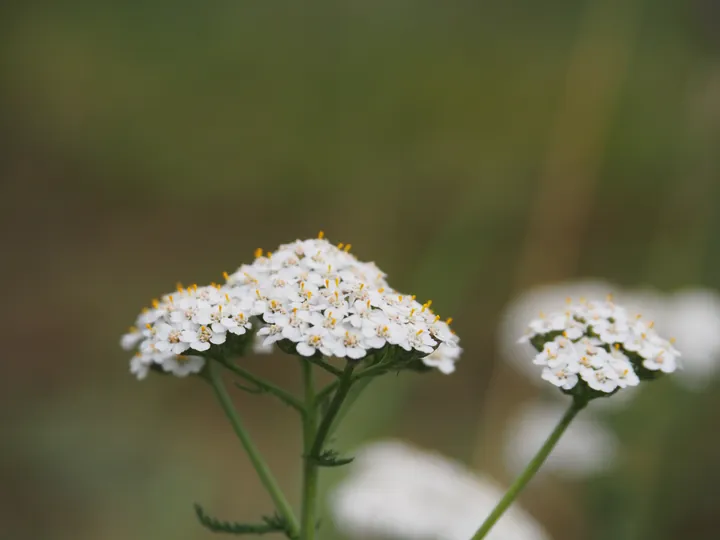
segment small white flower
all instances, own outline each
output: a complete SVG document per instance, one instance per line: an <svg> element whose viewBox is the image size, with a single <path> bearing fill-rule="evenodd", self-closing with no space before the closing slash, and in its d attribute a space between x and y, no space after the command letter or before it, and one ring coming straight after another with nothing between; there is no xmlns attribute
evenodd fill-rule
<svg viewBox="0 0 720 540"><path fill-rule="evenodd" d="M318 327L311 327L304 335L304 341L297 344L297 352L303 356L313 356L317 351L326 356L332 356L332 352L336 345L336 340L326 329Z"/></svg>
<svg viewBox="0 0 720 540"><path fill-rule="evenodd" d="M608 365L604 365L597 369L591 367L589 368L583 367L580 372L583 379L587 383L590 388L607 393L611 393L619 386L618 379L618 374Z"/></svg>
<svg viewBox="0 0 720 540"><path fill-rule="evenodd" d="M336 328L334 332L338 339L333 347L334 356L341 357L347 357L353 359L359 359L367 355L367 346L362 334L355 328L351 326L344 325Z"/></svg>
<svg viewBox="0 0 720 540"><path fill-rule="evenodd" d="M673 373L677 368L677 362L678 352L671 348L662 348L658 347L655 354L643 361L643 366L652 371L662 371L666 373Z"/></svg>
<svg viewBox="0 0 720 540"><path fill-rule="evenodd" d="M137 353L130 361L130 372L134 375L140 380L145 379L149 372L151 363L146 357L144 357L141 353Z"/></svg>
<svg viewBox="0 0 720 540"><path fill-rule="evenodd" d="M429 332L422 328L415 330L415 327L410 326L407 331L407 336L399 345L409 351L412 349L429 354L433 352L438 343L431 337Z"/></svg>
<svg viewBox="0 0 720 540"><path fill-rule="evenodd" d="M168 324L163 323L155 324L155 339L156 337L155 348L161 352L168 352L177 355L182 353L189 348L189 344L182 341L182 335L183 331Z"/></svg>
<svg viewBox="0 0 720 540"><path fill-rule="evenodd" d="M178 355L174 355L165 359L165 360L162 364L163 370L179 377L185 377L193 373L197 373L201 371L205 364L205 359L197 356Z"/></svg>
<svg viewBox="0 0 720 540"><path fill-rule="evenodd" d="M134 348L142 341L144 337L143 333L133 326L132 328L130 328L128 333L124 334L121 339L121 346L124 350L128 351Z"/></svg>
<svg viewBox="0 0 720 540"><path fill-rule="evenodd" d="M260 338L264 337L262 343L262 347L271 347L273 343L274 343L283 339L283 327L276 324L271 324L263 327L258 330L257 335Z"/></svg>
<svg viewBox="0 0 720 540"><path fill-rule="evenodd" d="M455 370L455 364L463 350L458 345L450 345L446 343L441 343L435 351L424 357L422 361L426 366L435 367L444 374L452 374Z"/></svg>
<svg viewBox="0 0 720 540"><path fill-rule="evenodd" d="M225 342L226 338L225 334L214 332L206 326L201 326L196 330L184 330L181 336L182 341L189 344L190 348L199 351L205 351L209 349L212 344L221 344Z"/></svg>
<svg viewBox="0 0 720 540"><path fill-rule="evenodd" d="M553 368L548 367L544 368L541 375L543 379L560 388L567 390L571 389L578 383L578 376L572 365L567 364Z"/></svg>

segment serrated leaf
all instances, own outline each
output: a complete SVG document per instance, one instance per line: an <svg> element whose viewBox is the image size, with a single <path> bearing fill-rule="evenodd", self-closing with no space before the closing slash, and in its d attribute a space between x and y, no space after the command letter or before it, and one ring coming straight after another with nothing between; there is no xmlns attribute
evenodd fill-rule
<svg viewBox="0 0 720 540"><path fill-rule="evenodd" d="M194 506L196 514L200 523L212 532L224 533L240 535L245 534L255 534L260 535L275 532L286 532L288 529L286 521L279 516L275 515L271 517L262 517L264 523L258 524L252 524L224 521L209 516L202 507L197 502Z"/></svg>

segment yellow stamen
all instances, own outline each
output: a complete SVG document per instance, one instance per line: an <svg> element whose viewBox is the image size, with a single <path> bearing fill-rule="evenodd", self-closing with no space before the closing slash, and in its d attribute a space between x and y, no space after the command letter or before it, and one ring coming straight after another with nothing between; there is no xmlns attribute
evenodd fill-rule
<svg viewBox="0 0 720 540"><path fill-rule="evenodd" d="M223 275L223 277L227 282L229 279L229 275L227 271L224 271L222 275Z"/></svg>
<svg viewBox="0 0 720 540"><path fill-rule="evenodd" d="M256 248L255 252L254 250L254 255L257 259L258 258L262 257L263 253L263 249L261 248Z"/></svg>
<svg viewBox="0 0 720 540"><path fill-rule="evenodd" d="M403 301L403 296L401 295L398 296L398 301L401 302Z"/></svg>
<svg viewBox="0 0 720 540"><path fill-rule="evenodd" d="M383 293L385 290L385 288L383 287L381 288L379 288L378 291L379 293Z"/></svg>
<svg viewBox="0 0 720 540"><path fill-rule="evenodd" d="M293 308L292 311L293 313L297 313L298 308Z"/></svg>
<svg viewBox="0 0 720 540"><path fill-rule="evenodd" d="M272 257L272 252L268 251L266 253L267 258L271 259Z"/></svg>
<svg viewBox="0 0 720 540"><path fill-rule="evenodd" d="M434 321L435 322L436 322L441 319L440 315L436 315Z"/></svg>
<svg viewBox="0 0 720 540"><path fill-rule="evenodd" d="M344 245L345 244L341 242L337 244L337 248L339 249L343 249Z"/></svg>
<svg viewBox="0 0 720 540"><path fill-rule="evenodd" d="M312 298L312 293L311 291L307 291L306 294L307 298L310 299Z"/></svg>
<svg viewBox="0 0 720 540"><path fill-rule="evenodd" d="M173 295L169 295L168 298L170 303L173 304L174 304L174 302Z"/></svg>
<svg viewBox="0 0 720 540"><path fill-rule="evenodd" d="M450 317L448 318L447 318L445 322L446 322L446 324L450 325L452 323L453 319L454 318Z"/></svg>
<svg viewBox="0 0 720 540"><path fill-rule="evenodd" d="M153 308L157 309L159 306L159 301L157 299L153 299L151 303L152 303Z"/></svg>
<svg viewBox="0 0 720 540"><path fill-rule="evenodd" d="M433 302L432 300L428 300L427 304L426 302L427 307L430 307L431 306Z"/></svg>
<svg viewBox="0 0 720 540"><path fill-rule="evenodd" d="M409 316L412 317L416 310L416 308L412 308L410 313Z"/></svg>
<svg viewBox="0 0 720 540"><path fill-rule="evenodd" d="M614 346L614 347L616 350L620 350L620 344L618 343L617 342Z"/></svg>
<svg viewBox="0 0 720 540"><path fill-rule="evenodd" d="M323 239L325 235L324 231L322 230L321 229L318 233L318 239Z"/></svg>
<svg viewBox="0 0 720 540"><path fill-rule="evenodd" d="M219 305L218 306L218 310L221 314L222 313L223 307L221 304Z"/></svg>
<svg viewBox="0 0 720 540"><path fill-rule="evenodd" d="M411 298L413 301L416 299L416 295L412 295Z"/></svg>
<svg viewBox="0 0 720 540"><path fill-rule="evenodd" d="M362 291L365 286L365 284L364 283L360 283L359 288L360 291Z"/></svg>
<svg viewBox="0 0 720 540"><path fill-rule="evenodd" d="M260 289L256 289L256 294L258 298L261 298L261 294L259 290Z"/></svg>
<svg viewBox="0 0 720 540"><path fill-rule="evenodd" d="M416 334L417 335L421 335L424 331L425 330L421 329L417 331Z"/></svg>
<svg viewBox="0 0 720 540"><path fill-rule="evenodd" d="M337 277L336 276L335 281L336 287L340 286L339 285L339 278Z"/></svg>
<svg viewBox="0 0 720 540"><path fill-rule="evenodd" d="M230 302L230 298L228 293L224 293L226 294L224 295L227 302Z"/></svg>
<svg viewBox="0 0 720 540"><path fill-rule="evenodd" d="M568 304L568 305L572 303L572 301L571 297L567 296L565 300L566 304Z"/></svg>
<svg viewBox="0 0 720 540"><path fill-rule="evenodd" d="M325 281L325 287L328 288L329 288L329 281L327 278Z"/></svg>
<svg viewBox="0 0 720 540"><path fill-rule="evenodd" d="M152 330L152 327L150 323L146 323L146 325L145 325L148 330Z"/></svg>
<svg viewBox="0 0 720 540"><path fill-rule="evenodd" d="M352 246L352 244L347 244L344 249L344 252L349 252Z"/></svg>
<svg viewBox="0 0 720 540"><path fill-rule="evenodd" d="M196 292L198 288L198 286L196 283L192 285L194 291Z"/></svg>
<svg viewBox="0 0 720 540"><path fill-rule="evenodd" d="M176 284L176 288L177 292L181 293L185 291L184 290L182 283L178 282Z"/></svg>
<svg viewBox="0 0 720 540"><path fill-rule="evenodd" d="M150 310L146 307L143 307L141 311L142 313L146 313Z"/></svg>
<svg viewBox="0 0 720 540"><path fill-rule="evenodd" d="M371 306L371 300L368 299L366 303L368 310Z"/></svg>
<svg viewBox="0 0 720 540"><path fill-rule="evenodd" d="M563 334L563 337L567 338L568 336L568 335L567 331L563 331L562 336Z"/></svg>
<svg viewBox="0 0 720 540"><path fill-rule="evenodd" d="M648 327L652 329L653 328L655 324L654 321L651 321L648 325Z"/></svg>

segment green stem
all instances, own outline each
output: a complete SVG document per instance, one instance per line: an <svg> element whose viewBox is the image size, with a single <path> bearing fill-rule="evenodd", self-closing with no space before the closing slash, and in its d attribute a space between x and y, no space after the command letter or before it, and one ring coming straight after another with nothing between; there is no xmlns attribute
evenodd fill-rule
<svg viewBox="0 0 720 540"><path fill-rule="evenodd" d="M391 370L387 365L383 364L384 365L376 365L365 369L353 375L352 382L354 382L367 377L381 375ZM316 397L316 401L319 403L337 389L341 385L341 380L337 380L330 383L319 392ZM344 372L340 372L341 377Z"/></svg>
<svg viewBox="0 0 720 540"><path fill-rule="evenodd" d="M298 524L291 507L285 497L260 453L242 424L231 399L224 385L218 365L216 361L209 359L207 363L209 378L218 399L227 417L250 459L262 483L270 495L280 515L286 520L289 534L297 537Z"/></svg>
<svg viewBox="0 0 720 540"><path fill-rule="evenodd" d="M342 375L342 370L339 369L319 358L311 357L307 358L304 358L308 361L320 367L326 371L338 377Z"/></svg>
<svg viewBox="0 0 720 540"><path fill-rule="evenodd" d="M578 412L586 406L588 402L577 402L573 399L573 402L543 445L522 473L511 486L472 538L472 540L480 540L486 537L491 529L517 497L522 490L538 471L551 452Z"/></svg>
<svg viewBox="0 0 720 540"><path fill-rule="evenodd" d="M353 374L355 363L351 361L348 361L339 381L335 394L327 409L319 427L309 454L309 459L317 459L321 454L325 441L335 419L354 381Z"/></svg>
<svg viewBox="0 0 720 540"><path fill-rule="evenodd" d="M305 412L303 416L303 455L304 461L303 478L301 524L300 540L313 540L315 531L315 510L317 494L318 474L318 466L312 458L311 450L316 434L317 424L313 368L312 364L305 358L301 358L305 400Z"/></svg>
<svg viewBox="0 0 720 540"><path fill-rule="evenodd" d="M286 391L267 380L253 374L247 370L230 362L223 362L223 365L236 374L248 381L254 384L263 391L273 394L285 403L302 413L304 412L304 406L298 399Z"/></svg>

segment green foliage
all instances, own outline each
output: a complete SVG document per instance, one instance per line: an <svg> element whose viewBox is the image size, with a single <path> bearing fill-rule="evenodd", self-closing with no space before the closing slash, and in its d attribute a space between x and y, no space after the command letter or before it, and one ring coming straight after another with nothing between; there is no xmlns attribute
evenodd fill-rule
<svg viewBox="0 0 720 540"><path fill-rule="evenodd" d="M289 532L288 524L285 519L276 514L270 517L266 516L262 517L263 523L257 524L249 524L236 522L222 521L207 514L201 505L196 503L194 506L197 517L202 525L213 532L239 535L246 534L254 534L259 535L276 532L284 532L288 538L293 538Z"/></svg>
<svg viewBox="0 0 720 540"><path fill-rule="evenodd" d="M339 452L331 449L326 449L321 452L319 456L311 456L310 459L319 466L324 467L337 467L346 465L354 461L354 457L344 458L340 457Z"/></svg>

